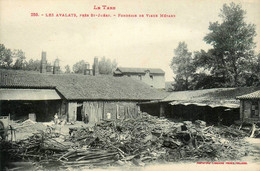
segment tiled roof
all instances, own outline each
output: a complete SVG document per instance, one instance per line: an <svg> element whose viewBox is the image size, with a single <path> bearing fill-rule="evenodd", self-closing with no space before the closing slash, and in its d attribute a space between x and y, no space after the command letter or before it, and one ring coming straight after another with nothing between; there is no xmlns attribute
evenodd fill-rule
<svg viewBox="0 0 260 171"><path fill-rule="evenodd" d="M24 71L5 70L0 70L0 86L3 87L7 86L8 87L22 87L47 88L55 87L55 85L54 85L48 81L45 77L47 75L42 75L36 74L32 72Z"/></svg>
<svg viewBox="0 0 260 171"><path fill-rule="evenodd" d="M148 71L152 74L159 74L164 75L165 73L162 69L158 68L132 68L122 67L118 67L116 71L120 71L122 73L132 73L141 74L145 74L146 71Z"/></svg>
<svg viewBox="0 0 260 171"><path fill-rule="evenodd" d="M237 97L237 99L260 99L260 90L258 91L256 91L252 93L247 94L240 96Z"/></svg>
<svg viewBox="0 0 260 171"><path fill-rule="evenodd" d="M132 79L127 77L99 76L93 76L74 74L59 74L55 75L51 74L46 74L34 73L26 71L0 70L0 87L29 88L56 88L66 99L71 100L135 100L137 101L162 99L165 95L165 94L151 87L140 81Z"/></svg>

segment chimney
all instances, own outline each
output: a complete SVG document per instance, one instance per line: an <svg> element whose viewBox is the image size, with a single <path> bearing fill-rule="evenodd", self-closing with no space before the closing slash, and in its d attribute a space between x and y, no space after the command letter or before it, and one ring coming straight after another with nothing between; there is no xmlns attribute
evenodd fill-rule
<svg viewBox="0 0 260 171"><path fill-rule="evenodd" d="M46 52L43 51L41 56L41 60L40 73L46 73L47 60L46 59Z"/></svg>
<svg viewBox="0 0 260 171"><path fill-rule="evenodd" d="M98 61L98 57L95 57L94 60L93 70L93 74L94 76L99 75Z"/></svg>
<svg viewBox="0 0 260 171"><path fill-rule="evenodd" d="M57 58L54 63L53 70L53 74L58 74L60 69L59 64L59 59Z"/></svg>
<svg viewBox="0 0 260 171"><path fill-rule="evenodd" d="M86 63L84 67L84 75L90 75L91 74L90 71L89 67L89 63Z"/></svg>
<svg viewBox="0 0 260 171"><path fill-rule="evenodd" d="M88 62L86 65L86 69L89 69L89 65L90 66Z"/></svg>

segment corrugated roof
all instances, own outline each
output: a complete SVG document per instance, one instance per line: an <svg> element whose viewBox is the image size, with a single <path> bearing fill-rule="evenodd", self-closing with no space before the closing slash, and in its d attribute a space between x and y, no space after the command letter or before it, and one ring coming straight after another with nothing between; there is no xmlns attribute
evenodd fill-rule
<svg viewBox="0 0 260 171"><path fill-rule="evenodd" d="M131 68L123 67L119 67L118 66L117 71L120 71L122 73L132 73L141 74L145 74L146 71L148 71L152 74L160 74L164 75L165 73L162 69L158 68Z"/></svg>
<svg viewBox="0 0 260 171"><path fill-rule="evenodd" d="M238 107L240 106L238 102L234 101L233 102L231 101L207 101L196 103L198 102L192 102L178 101L174 101L169 104L174 105L179 105L179 104L187 106L188 105L204 106L208 106L213 108L218 107L236 108L240 108Z"/></svg>
<svg viewBox="0 0 260 171"><path fill-rule="evenodd" d="M258 91L256 91L252 93L246 94L241 96L237 96L237 99L260 99L260 90Z"/></svg>
<svg viewBox="0 0 260 171"><path fill-rule="evenodd" d="M44 74L28 72L21 71L5 70L0 70L1 79L0 87L19 87L38 88L55 87L66 99L71 100L137 100L137 101L161 99L165 97L165 94L151 87L140 81L131 78L125 77L101 76L93 76L74 74L59 74L55 75L51 74Z"/></svg>
<svg viewBox="0 0 260 171"><path fill-rule="evenodd" d="M51 89L12 89L0 88L0 100L60 100L61 98L56 91L57 90Z"/></svg>
<svg viewBox="0 0 260 171"><path fill-rule="evenodd" d="M215 107L219 107L220 106L233 108L234 107L239 107L239 100L235 100L237 96L258 90L260 90L260 87L241 87L237 88L215 88L211 89L197 90L183 91L173 92L161 101L164 102L170 102L173 104L185 104L204 105Z"/></svg>

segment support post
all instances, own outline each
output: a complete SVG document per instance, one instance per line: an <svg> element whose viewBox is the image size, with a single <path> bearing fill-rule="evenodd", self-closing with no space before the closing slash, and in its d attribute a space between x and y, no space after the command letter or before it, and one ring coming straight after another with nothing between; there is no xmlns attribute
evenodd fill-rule
<svg viewBox="0 0 260 171"><path fill-rule="evenodd" d="M162 103L158 104L160 105L160 108L159 117L164 117L165 115L165 105Z"/></svg>
<svg viewBox="0 0 260 171"><path fill-rule="evenodd" d="M240 100L240 119L243 123L244 113L244 101L242 100Z"/></svg>

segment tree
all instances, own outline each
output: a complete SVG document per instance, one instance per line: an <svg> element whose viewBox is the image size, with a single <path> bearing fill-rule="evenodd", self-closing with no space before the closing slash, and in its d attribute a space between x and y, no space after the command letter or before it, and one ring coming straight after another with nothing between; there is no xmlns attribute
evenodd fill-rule
<svg viewBox="0 0 260 171"><path fill-rule="evenodd" d="M6 47L2 44L0 44L0 68L11 68L11 65L13 61L12 57L12 53L10 49L4 48Z"/></svg>
<svg viewBox="0 0 260 171"><path fill-rule="evenodd" d="M14 50L12 56L13 54L13 58L17 58L16 59L15 63L13 67L15 69L19 69L17 70L21 69L25 69L27 64L26 60L24 59L26 59L25 54L22 50Z"/></svg>
<svg viewBox="0 0 260 171"><path fill-rule="evenodd" d="M113 71L116 69L117 65L116 59L115 61L114 59L112 63L111 60L104 57L100 60L98 67L100 75L101 74L108 75L112 75Z"/></svg>
<svg viewBox="0 0 260 171"><path fill-rule="evenodd" d="M257 56L257 60L255 68L255 72L256 72L259 78L260 78L260 52Z"/></svg>
<svg viewBox="0 0 260 171"><path fill-rule="evenodd" d="M218 77L221 73L220 71L222 70L221 66L220 62L221 63L214 53L215 52L211 49L207 52L203 50L194 52L194 64L197 68L197 70L201 70L201 72L207 72L213 75Z"/></svg>
<svg viewBox="0 0 260 171"><path fill-rule="evenodd" d="M256 35L255 28L255 24L247 24L244 20L246 12L241 7L241 5L236 5L234 2L228 5L224 4L219 15L223 22L219 24L218 22L210 23L209 28L210 32L204 38L205 42L213 46L213 49L211 51L215 62L212 69L221 74L224 80L234 86L239 85L239 77L245 70L245 64L253 58L254 54L253 48L255 47L254 38Z"/></svg>
<svg viewBox="0 0 260 171"><path fill-rule="evenodd" d="M30 59L25 69L25 70L38 71L40 70L40 60L36 60Z"/></svg>
<svg viewBox="0 0 260 171"><path fill-rule="evenodd" d="M203 50L194 52L194 56L193 63L195 68L196 66L196 73L193 78L194 86L195 89L213 88L220 87L227 87L226 83L226 79L224 79L225 75L225 69L221 64L220 58L217 58L215 53L213 49L211 49L207 52Z"/></svg>
<svg viewBox="0 0 260 171"><path fill-rule="evenodd" d="M85 69L86 69L86 65L88 65L88 63L83 60L80 61L73 65L73 69L74 73L78 73L83 74Z"/></svg>
<svg viewBox="0 0 260 171"><path fill-rule="evenodd" d="M175 85L174 83L175 90L185 90L192 89L191 84L192 77L194 72L195 72L195 68L193 64L192 53L188 51L187 45L185 42L181 42L177 45L179 46L174 50L174 56L172 59L170 66L172 69L175 75Z"/></svg>
<svg viewBox="0 0 260 171"><path fill-rule="evenodd" d="M71 66L67 65L65 67L65 72L66 74L71 73L70 67Z"/></svg>
<svg viewBox="0 0 260 171"><path fill-rule="evenodd" d="M260 86L260 53L253 58L253 60L249 61L244 67L244 69L245 67L247 72L243 72L241 77L240 78L241 82L246 86Z"/></svg>

